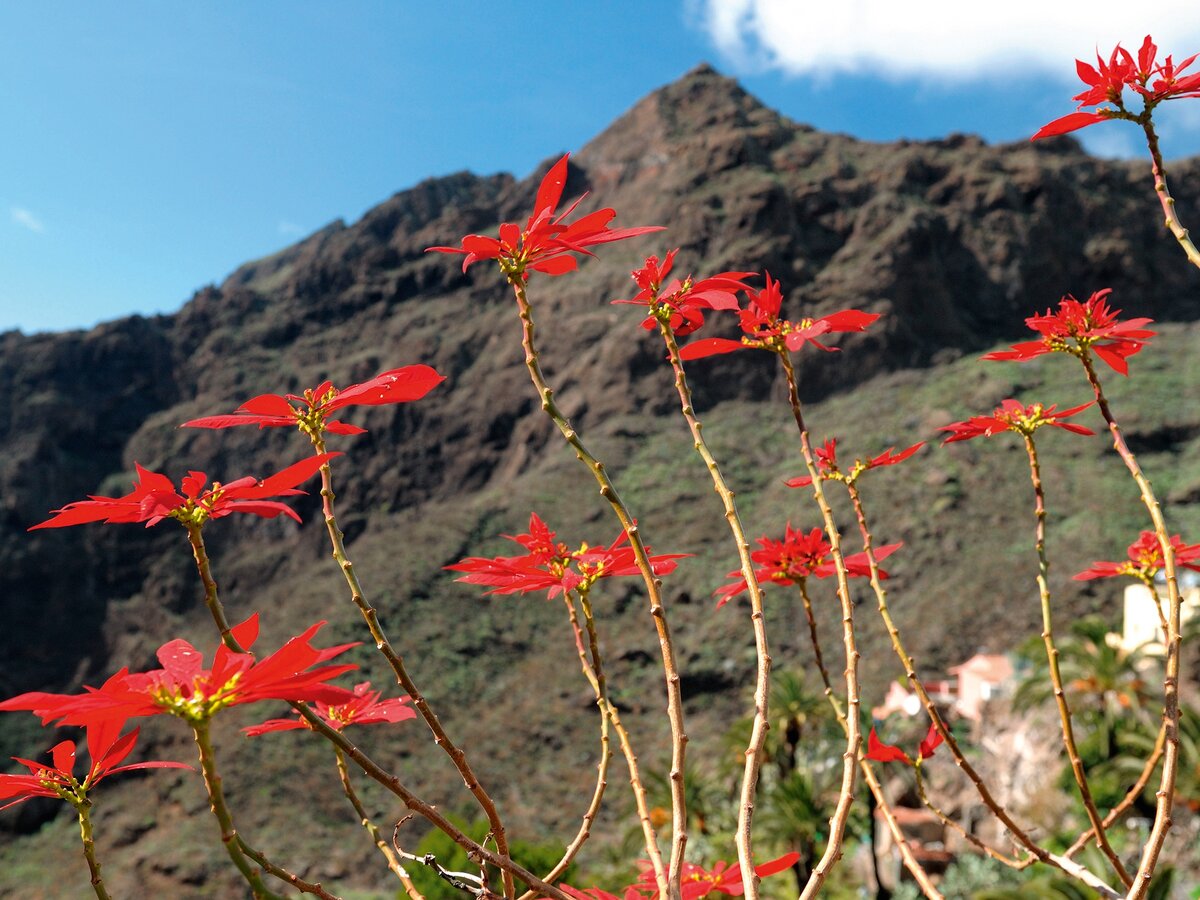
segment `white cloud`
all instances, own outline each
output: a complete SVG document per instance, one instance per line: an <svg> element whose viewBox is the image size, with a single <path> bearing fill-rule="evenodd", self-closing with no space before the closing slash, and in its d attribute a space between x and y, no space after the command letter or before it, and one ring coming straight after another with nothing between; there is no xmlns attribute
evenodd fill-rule
<svg viewBox="0 0 1200 900"><path fill-rule="evenodd" d="M285 236L301 236L305 234L305 230L299 225L288 220L280 220L277 226L278 234Z"/></svg>
<svg viewBox="0 0 1200 900"><path fill-rule="evenodd" d="M44 223L28 209L16 206L11 206L10 211L11 221L16 224L36 233L44 233L45 229Z"/></svg>
<svg viewBox="0 0 1200 900"><path fill-rule="evenodd" d="M728 60L742 70L778 69L788 73L831 78L840 73L879 74L892 77L961 78L980 76L1002 80L1031 71L1074 79L1074 58L1088 58L1098 47L1106 56L1118 41L1134 51L1147 33L1157 36L1161 55L1172 52L1177 60L1200 49L1200 20L1194 0L1143 0L1139 3L1107 4L1101 13L1095 0L1006 0L992 3L952 0L690 0L686 5Z"/></svg>

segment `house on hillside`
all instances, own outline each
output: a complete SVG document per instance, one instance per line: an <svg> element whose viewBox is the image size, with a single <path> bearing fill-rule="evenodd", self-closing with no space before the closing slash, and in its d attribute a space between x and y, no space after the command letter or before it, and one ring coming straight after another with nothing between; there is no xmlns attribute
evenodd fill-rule
<svg viewBox="0 0 1200 900"><path fill-rule="evenodd" d="M1140 582L1125 587L1123 629L1119 639L1122 649L1129 651L1140 648L1142 652L1160 656L1164 653L1164 638L1161 622L1167 612L1167 598L1165 584L1161 584L1156 580L1154 592ZM1200 614L1200 574L1184 569L1179 575L1179 585L1181 593L1181 625L1186 628L1187 624Z"/></svg>
<svg viewBox="0 0 1200 900"><path fill-rule="evenodd" d="M978 653L961 664L949 669L950 678L925 680L924 685L931 699L942 710L959 715L974 722L980 722L983 705L994 697L1005 695L1012 689L1014 670L1011 660L1005 655ZM895 711L913 717L921 710L921 703L916 694L897 681L892 683L882 703L871 710L875 720L882 720Z"/></svg>

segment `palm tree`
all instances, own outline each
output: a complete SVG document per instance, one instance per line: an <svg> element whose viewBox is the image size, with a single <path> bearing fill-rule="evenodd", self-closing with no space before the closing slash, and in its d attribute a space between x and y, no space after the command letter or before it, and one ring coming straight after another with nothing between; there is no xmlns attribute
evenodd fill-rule
<svg viewBox="0 0 1200 900"><path fill-rule="evenodd" d="M1117 733L1128 729L1131 720L1151 728L1156 682L1161 683L1158 660L1138 648L1128 650L1117 641L1110 641L1111 629L1101 618L1093 616L1077 620L1071 624L1070 633L1056 643L1063 683L1073 714L1083 727L1091 754L1103 760L1111 755ZM1021 680L1014 697L1014 705L1047 702L1054 696L1041 638L1028 641L1019 653L1029 664L1028 674Z"/></svg>

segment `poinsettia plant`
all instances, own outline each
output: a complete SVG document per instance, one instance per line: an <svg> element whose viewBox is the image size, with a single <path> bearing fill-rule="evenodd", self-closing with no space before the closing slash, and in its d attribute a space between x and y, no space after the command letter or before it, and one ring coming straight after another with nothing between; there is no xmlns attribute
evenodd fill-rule
<svg viewBox="0 0 1200 900"><path fill-rule="evenodd" d="M1022 362L1057 352L1076 358L1093 401L1069 407L1009 398L993 409L944 426L945 444L1014 434L1027 452L1034 534L1029 568L1041 602L1042 638L1062 745L1087 826L1066 851L1002 801L979 760L985 746L963 736L910 652L890 608L884 559L904 559L902 543L877 543L866 491L871 480L913 470L933 448L897 443L839 464L837 437L815 442L793 354L847 350L884 315L867 309L792 309L787 285L767 273L736 270L679 277L679 248L648 257L631 273L637 292L613 303L640 307L643 328L661 338L700 477L710 478L718 502L693 514L724 519L739 567L711 580L729 632L745 628L754 642L753 700L748 730L738 733L739 767L726 844L717 849L693 789L681 666L663 587L687 552L653 554L642 525L618 489L621 466L600 457L559 406L541 362L534 298L543 278L567 276L604 244L651 237L661 226L613 227L614 209L580 212L581 198L562 206L572 166L564 155L541 178L528 219L429 250L462 257L462 268L492 260L513 293L527 372L541 408L591 475L616 520L610 543L569 545L535 513L510 556L470 556L444 567L490 595L541 593L562 604L580 673L595 699L601 750L596 779L576 832L554 864L535 872L517 862L500 806L468 757L488 751L453 739L383 627L404 611L374 606L360 580L339 524L333 473L349 467L350 457L326 449L327 438L363 434L365 428L339 418L356 407L418 402L447 379L426 364L402 365L341 389L326 381L297 393L260 393L229 413L213 412L182 425L217 430L250 425L296 429L313 453L268 477L216 482L194 469L177 482L138 464L131 492L68 502L30 530L98 523L155 525L170 518L184 525L219 643L209 660L190 641L170 639L157 650L158 668L120 671L75 693L28 692L0 702L0 711L32 712L47 726L84 728L91 764L77 776L74 739L54 742L49 763L16 757L28 773L0 774L0 801L59 798L76 808L93 892L106 899L91 815L93 788L112 774L141 769L189 767L171 759L129 763L139 731L123 732L130 719L167 715L191 731L220 841L253 897L272 898L283 884L320 898L335 894L274 861L239 831L219 773L212 723L227 707L287 703L293 712L242 729L266 742L276 731L330 744L342 788L370 840L411 900L423 900L407 869L425 865L452 889L479 899L611 900L606 889L561 884L587 845L605 800L614 733L625 761L644 858L624 900L697 900L717 894L758 898L762 878L793 870L802 899L826 890L846 852L855 803L863 784L910 877L928 898L944 896L902 828L883 764L907 766L922 806L975 850L1017 870L1045 865L1101 897L1147 898L1174 818L1183 751L1180 733L1180 662L1183 624L1179 569L1200 570L1200 548L1168 530L1166 513L1110 405L1096 360L1123 376L1155 336L1146 317L1121 318L1105 288L1080 301L1069 294L1026 323L1038 337L983 356L987 361ZM1086 438L1097 433L1082 421L1104 428L1141 497L1150 523L1118 562L1096 562L1076 579L1128 576L1165 595L1162 729L1137 781L1115 805L1096 793L1053 626L1047 498L1038 444L1046 428ZM360 644L313 645L323 621L312 625L269 654L256 654L258 614L231 626L202 534L233 513L300 519L286 501L319 473L320 513L350 601L400 690L333 683L360 667L348 660ZM705 437L690 385L707 376L709 358L745 350L768 350L786 386L800 473L786 482L797 511L780 538L763 535L753 550L722 465ZM1096 66L1079 61L1079 109L1048 124L1034 138L1059 135L1110 119L1133 121L1144 129L1168 226L1195 265L1200 259L1170 201L1151 115L1160 102L1200 96L1200 74L1188 72L1196 57L1176 63L1147 37L1135 55L1119 46ZM634 730L626 726L604 653L607 611L598 599L616 577L640 578L647 613L660 649L669 761L662 806L639 763ZM344 734L351 726L424 727L487 822L487 837L479 841ZM798 600L812 645L796 658L819 676L841 756L804 773L770 735L777 722L797 745L803 717L817 714L799 703L772 705L772 667L782 655ZM876 612L928 729L916 744L886 744L866 718L860 682L861 619ZM405 851L398 835L407 817L380 829L353 786L365 774L467 853L471 871L449 870L433 855ZM818 809L812 778L819 773L834 782L818 835L788 834L789 850L766 862L781 842L757 815L768 788ZM1002 849L933 801L925 778L948 758L1012 845ZM1135 842L1120 823L1159 771L1149 830ZM824 620L840 634L842 682L836 686L820 640ZM810 579L830 585L834 601L815 602ZM851 578L875 599L871 610L851 593ZM1125 107L1125 89L1142 98L1140 111ZM1075 858L1090 843L1098 851L1085 862Z"/></svg>

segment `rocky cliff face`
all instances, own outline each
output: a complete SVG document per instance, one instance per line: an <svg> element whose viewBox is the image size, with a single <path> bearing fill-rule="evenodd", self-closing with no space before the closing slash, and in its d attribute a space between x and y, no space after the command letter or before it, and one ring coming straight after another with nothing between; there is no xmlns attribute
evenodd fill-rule
<svg viewBox="0 0 1200 900"><path fill-rule="evenodd" d="M178 528L87 527L26 535L24 529L70 499L127 491L134 461L176 477L195 467L222 479L271 472L306 452L294 435L248 429L215 434L176 428L187 418L228 410L257 393L357 381L394 366L423 361L449 377L422 403L364 411L369 433L346 444L355 472L338 485L347 536L385 569L374 577L389 599L419 613L395 623L430 650L430 678L448 677L452 697L491 696L460 672L464 660L508 642L495 685L515 687L538 624L505 622L503 637L460 624L475 606L438 574L438 566L486 548L494 533L520 526L530 506L545 505L610 537L611 527L534 404L521 361L518 324L498 273L484 264L463 275L453 259L422 251L527 215L541 171L523 180L463 173L427 181L394 196L350 226L340 222L199 292L175 315L114 321L84 333L0 336L0 545L0 694L76 687L125 663L144 666L159 643L181 633L212 643L196 605L200 593ZM766 269L782 281L790 308L818 314L849 306L886 314L875 329L843 342L844 355L806 354L800 363L808 397L817 402L880 383L902 401L959 358L1021 333L1023 317L1072 291L1080 297L1105 286L1129 313L1188 324L1200 315L1200 280L1162 229L1147 166L1091 159L1070 139L992 147L962 134L932 142L869 143L791 123L706 66L645 98L573 157L567 194L591 191L586 203L616 207L622 224L665 224L667 233L607 247L570 279L541 279L532 290L544 335L544 362L577 426L632 454L659 484L675 470L645 456L649 443L677 429L665 416L675 405L658 346L642 335L636 314L606 301L632 293L626 273L645 255L680 246L679 266L697 272ZM270 610L267 634L278 639L338 605L338 634L358 633L335 576L325 576L323 533L311 495L297 506L308 524L226 521L212 540L224 589L242 597L231 616ZM698 407L749 410L779 393L768 361L745 354L713 360L697 383ZM1183 221L1200 222L1200 161L1176 162L1172 172ZM1181 452L1200 432L1194 392L1170 412L1184 422L1167 449ZM958 600L954 644L969 648L990 639ZM695 684L728 694L743 666L702 668ZM931 535L945 543L972 512L950 501ZM188 878L145 861L139 877L176 885ZM1 749L30 756L27 728L14 726ZM710 590L729 566L721 555L715 572L694 575L694 591ZM964 477L944 465L928 484L943 493ZM702 546L666 547L705 552L720 531L698 527L690 533ZM909 421L920 439L938 423L918 409ZM948 583L913 569L914 585L933 592ZM1009 563L973 557L971 571L1000 572ZM985 379L971 389L987 403L1000 388ZM635 667L638 642L615 641ZM661 501L663 519L680 520L677 503ZM552 715L539 727L552 743L557 730ZM944 636L925 635L922 644L944 645Z"/></svg>

